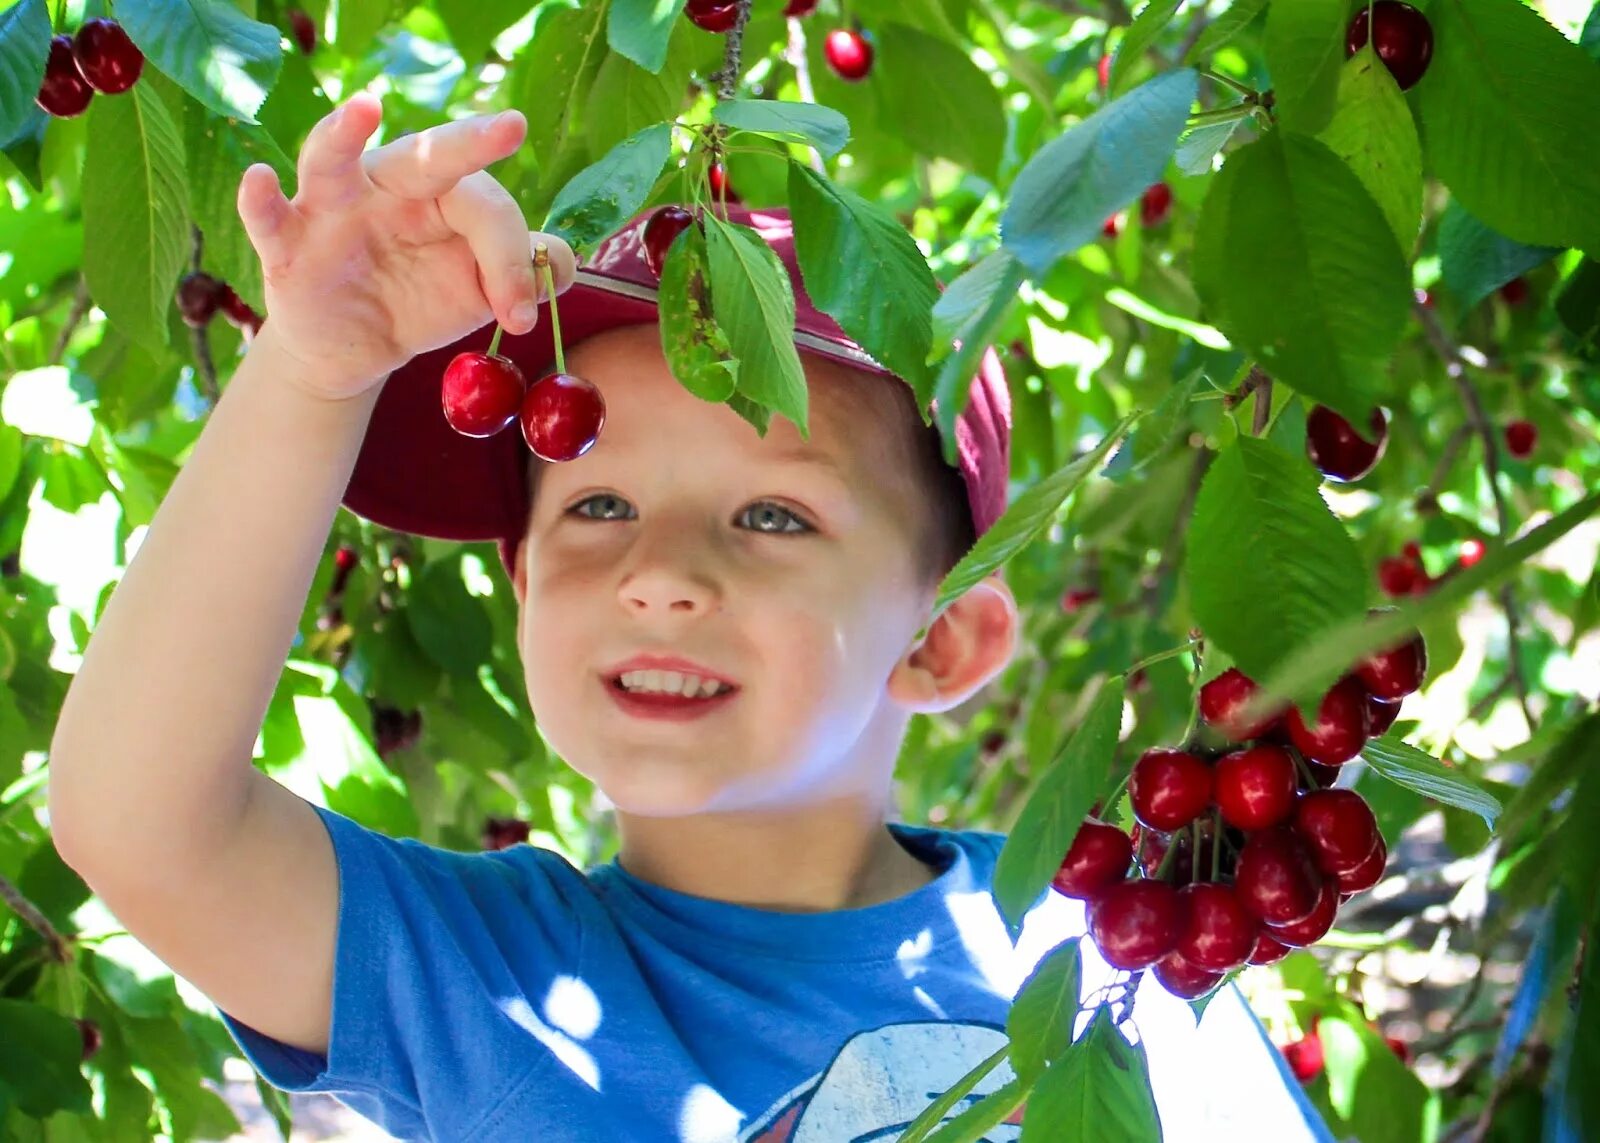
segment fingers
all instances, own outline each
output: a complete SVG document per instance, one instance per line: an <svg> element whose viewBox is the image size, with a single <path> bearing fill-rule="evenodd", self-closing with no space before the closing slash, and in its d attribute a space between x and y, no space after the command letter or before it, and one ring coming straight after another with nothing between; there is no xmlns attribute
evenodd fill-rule
<svg viewBox="0 0 1600 1143"><path fill-rule="evenodd" d="M237 208L247 236L260 259L264 274L270 277L286 265L299 242L303 222L295 208L284 196L276 171L268 164L258 163L249 166L242 177L237 195Z"/></svg>
<svg viewBox="0 0 1600 1143"><path fill-rule="evenodd" d="M334 207L350 201L365 191L368 186L362 160L364 146L382 121L382 105L378 98L369 92L361 91L355 93L340 107L313 126L299 154L297 202L312 209Z"/></svg>
<svg viewBox="0 0 1600 1143"><path fill-rule="evenodd" d="M480 170L458 180L437 202L445 223L465 237L477 261L484 291L497 321L511 333L526 333L536 326L539 291L536 285L525 217L512 195L488 173ZM552 264L555 268L555 242L551 243Z"/></svg>
<svg viewBox="0 0 1600 1143"><path fill-rule="evenodd" d="M576 268L576 256L568 243L558 236L542 232L528 232L530 257L540 243L546 246L551 265L557 295L563 293L575 282ZM540 298L544 298L542 272L539 280Z"/></svg>
<svg viewBox="0 0 1600 1143"><path fill-rule="evenodd" d="M477 115L433 127L374 149L362 158L367 176L373 184L398 196L419 199L440 198L460 180L515 152L525 137L527 121L519 111L508 111L496 116Z"/></svg>

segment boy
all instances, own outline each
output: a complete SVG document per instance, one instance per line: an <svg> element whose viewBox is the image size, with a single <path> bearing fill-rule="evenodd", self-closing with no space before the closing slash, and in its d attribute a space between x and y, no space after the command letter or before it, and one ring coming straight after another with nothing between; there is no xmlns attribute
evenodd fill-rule
<svg viewBox="0 0 1600 1143"><path fill-rule="evenodd" d="M966 593L916 642L943 574L1006 507L1010 408L998 362L989 352L960 425L961 471L945 468L904 384L881 373L806 301L781 212L740 212L787 261L811 403L811 440L777 417L764 439L728 408L690 396L666 369L636 218L578 272L564 242L529 231L518 207L483 169L521 143L521 115L469 118L364 151L382 110L359 93L310 132L292 204L264 165L245 172L238 207L265 270L268 316L107 608L65 705L51 753L50 815L60 850L132 933L212 999L251 1062L282 1090L331 1092L402 1140L821 1140L892 1139L937 1095L1002 1046L1009 1000L1040 956L1084 930L1078 905L1046 892L1014 949L989 892L1002 835L890 824L893 766L911 713L952 709L997 675L1016 650L1017 605L998 574ZM518 643L541 735L615 804L623 847L615 862L584 872L536 845L466 855L382 835L294 795L249 765L252 745L340 499L353 510L391 526L454 539L496 539L519 605ZM1218 995L1198 1032L1188 1008L1153 986L1141 990L1137 1013L1167 1138L1328 1138L1236 991ZM531 465L515 429L486 440L459 437L442 420L438 378L458 348L481 348L489 321L506 327L502 350L537 378L552 356L529 254L536 240L552 250L569 369L600 387L608 410L599 442L573 462ZM732 685L726 696L672 705L623 692L673 683L651 660ZM1101 985L1108 970L1086 947L1084 994ZM180 608L206 639L175 639L171 615ZM969 1103L1012 1078L1005 1063L976 1086ZM1021 1112L985 1138L1019 1139Z"/></svg>

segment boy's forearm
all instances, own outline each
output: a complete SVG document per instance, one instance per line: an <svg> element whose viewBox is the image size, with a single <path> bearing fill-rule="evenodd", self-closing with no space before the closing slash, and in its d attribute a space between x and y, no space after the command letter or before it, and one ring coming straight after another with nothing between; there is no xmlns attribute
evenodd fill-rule
<svg viewBox="0 0 1600 1143"><path fill-rule="evenodd" d="M279 347L267 323L241 362L104 610L65 700L50 748L49 807L57 846L81 858L141 846L205 846L241 814L251 775L251 751L287 657L321 553L350 476L381 385L345 402L324 401L291 382L295 364Z"/></svg>

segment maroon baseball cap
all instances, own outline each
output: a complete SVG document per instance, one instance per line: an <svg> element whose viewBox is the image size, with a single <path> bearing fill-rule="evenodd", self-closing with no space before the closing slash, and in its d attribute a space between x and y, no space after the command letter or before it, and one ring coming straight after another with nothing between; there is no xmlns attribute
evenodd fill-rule
<svg viewBox="0 0 1600 1143"><path fill-rule="evenodd" d="M342 503L355 514L386 527L424 536L461 541L496 540L508 577L514 575L514 561L529 515L526 476L529 451L517 421L490 438L470 438L453 430L444 417L440 385L447 365L458 353L487 350L496 326L493 321L451 345L416 356L388 377L377 401ZM564 349L609 329L657 321L658 279L645 262L642 231L656 208L640 213L597 247L592 257L578 267L574 284L557 298ZM976 535L980 536L1005 512L1010 465L1011 401L1002 367L993 347L986 347L956 428L959 466L965 481ZM727 220L754 228L778 255L789 273L796 305L795 344L800 351L833 358L871 374L894 377L849 338L832 318L816 309L805 292L795 252L788 208L728 207ZM530 380L546 374L554 365L553 325L545 302L534 330L520 336L504 332L497 352L515 362Z"/></svg>

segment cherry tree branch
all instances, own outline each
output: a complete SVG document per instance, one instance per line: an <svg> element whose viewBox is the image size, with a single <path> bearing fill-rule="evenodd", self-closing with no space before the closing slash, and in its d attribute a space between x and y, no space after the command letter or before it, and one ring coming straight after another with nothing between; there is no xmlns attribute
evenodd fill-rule
<svg viewBox="0 0 1600 1143"><path fill-rule="evenodd" d="M1462 425L1455 430L1443 446L1428 485L1417 498L1417 507L1419 512L1432 512L1437 510L1437 495L1457 457L1472 433L1471 425Z"/></svg>
<svg viewBox="0 0 1600 1143"><path fill-rule="evenodd" d="M73 958L69 940L58 932L38 908L22 894L15 884L0 874L0 899L20 918L41 935L55 960L61 963L70 963Z"/></svg>
<svg viewBox="0 0 1600 1143"><path fill-rule="evenodd" d="M201 389L211 406L215 408L220 398L220 394L215 367L210 351L206 328L191 328L191 338L197 369L201 382ZM201 273L203 249L203 236L199 227L191 224L192 244L191 266L192 272Z"/></svg>
<svg viewBox="0 0 1600 1143"><path fill-rule="evenodd" d="M716 87L719 101L733 100L736 96L738 79L741 73L742 43L753 0L738 0L738 13L734 26L725 34L725 48L723 67L709 77ZM718 134L719 143L723 133L719 130Z"/></svg>
<svg viewBox="0 0 1600 1143"><path fill-rule="evenodd" d="M64 356L71 338L92 306L92 301L85 277L80 272L71 309L50 355L49 361L50 365L59 365Z"/></svg>
<svg viewBox="0 0 1600 1143"><path fill-rule="evenodd" d="M1428 340L1442 358L1447 374L1455 385L1466 409L1469 423L1483 446L1485 468L1496 512L1498 538L1502 544L1512 539L1514 529L1510 511L1500 484L1500 467L1494 431L1486 415L1478 391L1466 374L1466 366L1470 363L1462 349L1452 342L1433 312L1419 301L1413 301L1413 308ZM1519 611L1511 584L1508 580L1499 588L1498 597L1507 622L1507 655L1510 674L1528 730L1531 734L1537 728L1530 706L1528 687L1519 656L1521 639Z"/></svg>

